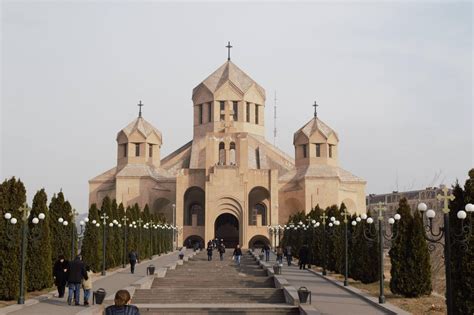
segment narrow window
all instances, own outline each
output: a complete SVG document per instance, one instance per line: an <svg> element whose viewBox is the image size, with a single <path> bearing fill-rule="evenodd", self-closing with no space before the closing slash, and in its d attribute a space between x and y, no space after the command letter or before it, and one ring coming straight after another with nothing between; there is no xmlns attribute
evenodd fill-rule
<svg viewBox="0 0 474 315"><path fill-rule="evenodd" d="M329 158L332 158L332 147L334 146L330 145L329 146Z"/></svg>
<svg viewBox="0 0 474 315"><path fill-rule="evenodd" d="M246 122L248 122L249 124L250 120L250 104L248 101L246 104Z"/></svg>
<svg viewBox="0 0 474 315"><path fill-rule="evenodd" d="M212 122L212 103L208 103L208 122Z"/></svg>
<svg viewBox="0 0 474 315"><path fill-rule="evenodd" d="M236 121L238 120L238 103L237 101L233 101L233 120Z"/></svg>
<svg viewBox="0 0 474 315"><path fill-rule="evenodd" d="M219 165L225 165L225 146L224 142L221 142L219 145Z"/></svg>
<svg viewBox="0 0 474 315"><path fill-rule="evenodd" d="M307 145L305 144L303 145L302 146L303 154L303 158L307 158Z"/></svg>
<svg viewBox="0 0 474 315"><path fill-rule="evenodd" d="M220 121L225 121L225 103L224 101L220 101Z"/></svg>
<svg viewBox="0 0 474 315"><path fill-rule="evenodd" d="M149 157L153 157L153 144L149 144Z"/></svg>
<svg viewBox="0 0 474 315"><path fill-rule="evenodd" d="M140 145L139 143L135 143L135 156L138 156L136 157L140 156Z"/></svg>
<svg viewBox="0 0 474 315"><path fill-rule="evenodd" d="M203 122L203 106L201 103L199 106L198 104L199 110L199 124L202 124Z"/></svg>
<svg viewBox="0 0 474 315"><path fill-rule="evenodd" d="M259 107L256 103L255 106L255 124L257 124L258 126L259 122Z"/></svg>
<svg viewBox="0 0 474 315"><path fill-rule="evenodd" d="M230 165L236 165L236 146L234 142L231 142L230 147Z"/></svg>
<svg viewBox="0 0 474 315"><path fill-rule="evenodd" d="M126 143L123 145L124 151L124 157L127 157L128 155L128 143Z"/></svg>
<svg viewBox="0 0 474 315"><path fill-rule="evenodd" d="M320 157L321 155L321 144L317 143L316 146L316 157Z"/></svg>

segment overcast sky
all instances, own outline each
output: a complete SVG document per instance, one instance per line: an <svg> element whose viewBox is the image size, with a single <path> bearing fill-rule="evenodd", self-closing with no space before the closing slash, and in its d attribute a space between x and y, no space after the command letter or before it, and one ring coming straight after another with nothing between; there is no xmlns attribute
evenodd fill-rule
<svg viewBox="0 0 474 315"><path fill-rule="evenodd" d="M180 3L121 1L58 1L52 2L2 1L1 118L1 179L15 175L25 182L30 200L38 189L45 187L50 197L61 188L66 196L79 211L86 211L88 200L88 180L116 164L116 133L137 116L137 101L144 101L144 117L163 133L162 157L166 156L192 138L192 89L227 60L226 43L232 41L232 60L267 91L266 114L267 139L273 142L273 95L276 90L278 99L277 146L293 156L292 136L295 131L312 118L314 99L320 104L319 117L338 132L340 140L340 163L342 167L367 180L367 193L381 193L395 190L416 189L443 182L450 185L458 178L464 183L468 169L473 166L472 3L409 2L285 3Z"/></svg>

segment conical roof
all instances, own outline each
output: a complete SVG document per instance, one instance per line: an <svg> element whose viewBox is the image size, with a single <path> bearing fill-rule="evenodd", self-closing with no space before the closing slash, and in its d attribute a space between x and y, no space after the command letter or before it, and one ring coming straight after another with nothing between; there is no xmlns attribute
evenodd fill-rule
<svg viewBox="0 0 474 315"><path fill-rule="evenodd" d="M332 134L334 134L337 139L339 140L336 132L326 124L319 119L316 116L313 118L301 128L297 131L294 134L294 141L295 141L297 137L301 132L309 138L312 135L318 131L320 131L323 136L327 139Z"/></svg>
<svg viewBox="0 0 474 315"><path fill-rule="evenodd" d="M135 119L118 133L122 132L128 137L136 131L140 132L146 138L152 134L152 133L156 133L157 136L161 139L162 137L161 132L148 122L142 117L139 117Z"/></svg>
<svg viewBox="0 0 474 315"><path fill-rule="evenodd" d="M225 63L215 71L193 90L193 94L200 85L204 85L213 93L219 89L225 82L229 81L237 88L243 93L245 93L254 85L264 98L265 96L265 90L259 85L249 76L243 71L235 65L232 61L229 60Z"/></svg>

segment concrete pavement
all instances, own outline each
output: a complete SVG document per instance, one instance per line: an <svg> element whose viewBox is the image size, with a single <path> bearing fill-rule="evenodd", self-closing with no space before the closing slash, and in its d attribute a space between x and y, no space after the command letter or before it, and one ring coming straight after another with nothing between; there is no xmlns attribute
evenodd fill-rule
<svg viewBox="0 0 474 315"><path fill-rule="evenodd" d="M157 268L162 268L169 264L178 261L178 252L176 251L155 258L151 260L146 260L136 265L134 274L130 273L129 264L126 268L111 272L104 277L99 275L93 279L93 291L103 287L107 293L107 297L114 295L116 291L125 287L129 286L138 280L146 277L146 269L151 263ZM52 297L47 299L42 299L36 304L13 311L18 305L11 306L0 309L0 315L6 314L13 315L74 315L88 308L83 306L69 306L67 303L67 287L65 298ZM83 304L83 293L81 289L81 294L80 303ZM92 303L92 295L89 303Z"/></svg>

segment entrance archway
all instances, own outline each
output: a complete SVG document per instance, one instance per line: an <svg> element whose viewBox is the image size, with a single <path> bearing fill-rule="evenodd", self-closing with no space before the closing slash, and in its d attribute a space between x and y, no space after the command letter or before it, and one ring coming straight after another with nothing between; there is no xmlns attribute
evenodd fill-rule
<svg viewBox="0 0 474 315"><path fill-rule="evenodd" d="M187 248L194 248L194 246L197 242L199 248L204 248L205 244L203 238L197 235L192 235L188 237L187 237L183 245L184 246Z"/></svg>
<svg viewBox="0 0 474 315"><path fill-rule="evenodd" d="M237 218L233 214L225 213L218 216L215 222L215 238L222 239L224 240L224 245L228 248L234 248L238 244L240 244L239 239L239 222Z"/></svg>
<svg viewBox="0 0 474 315"><path fill-rule="evenodd" d="M270 245L270 242L268 238L262 235L257 235L253 237L252 237L249 242L249 248L255 248L253 249L259 248L263 248L265 244Z"/></svg>

